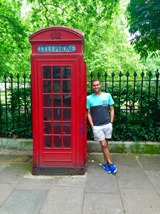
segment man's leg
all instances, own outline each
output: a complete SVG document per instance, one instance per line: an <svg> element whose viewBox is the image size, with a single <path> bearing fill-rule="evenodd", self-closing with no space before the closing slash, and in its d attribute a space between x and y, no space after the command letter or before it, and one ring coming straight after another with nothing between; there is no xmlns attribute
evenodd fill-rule
<svg viewBox="0 0 160 214"><path fill-rule="evenodd" d="M110 154L108 146L108 141L109 140L105 139L101 141L100 141L103 153L104 159L104 163L103 168L107 171L105 172L115 174L117 172L117 168L115 166L111 161Z"/></svg>
<svg viewBox="0 0 160 214"><path fill-rule="evenodd" d="M111 163L110 154L108 146L108 139L105 139L101 141L100 142L101 145L104 158L104 163Z"/></svg>

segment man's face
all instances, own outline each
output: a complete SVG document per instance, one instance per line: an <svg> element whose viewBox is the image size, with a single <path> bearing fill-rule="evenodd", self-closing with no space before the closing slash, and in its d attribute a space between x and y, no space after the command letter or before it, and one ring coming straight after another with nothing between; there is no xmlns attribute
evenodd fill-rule
<svg viewBox="0 0 160 214"><path fill-rule="evenodd" d="M94 92L94 93L98 94L101 90L100 89L101 86L99 81L94 81L92 84L92 88Z"/></svg>

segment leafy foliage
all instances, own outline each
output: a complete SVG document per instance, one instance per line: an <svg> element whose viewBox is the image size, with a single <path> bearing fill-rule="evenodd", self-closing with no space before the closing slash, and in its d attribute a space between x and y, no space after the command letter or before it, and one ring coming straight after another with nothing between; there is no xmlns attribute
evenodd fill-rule
<svg viewBox="0 0 160 214"><path fill-rule="evenodd" d="M127 22L124 15L126 5L124 0L100 0L96 1L84 0L80 0L66 1L62 0L56 1L48 0L44 1L38 0L28 0L26 5L21 6L23 1L15 0L2 0L0 4L0 13L1 21L0 26L1 38L0 42L1 48L0 52L1 60L0 65L1 73L12 71L12 73L30 73L30 57L31 48L28 39L29 35L42 28L59 25L72 27L81 30L85 35L85 59L87 63L88 73L92 71L99 71L103 73L106 71L110 72L129 71L134 72L134 70L140 71L145 68L145 64L142 64L139 59L139 55L136 54L129 42L129 36L126 30ZM24 10L22 15L22 9Z"/></svg>
<svg viewBox="0 0 160 214"><path fill-rule="evenodd" d="M149 55L145 60L143 57L142 62L146 68L147 71L153 71L158 69L159 67L160 69L160 62L159 57L153 57Z"/></svg>
<svg viewBox="0 0 160 214"><path fill-rule="evenodd" d="M24 74L23 76L19 74L15 75L15 76L11 74L6 76L6 74L1 76L5 79L1 82L0 93L0 135L4 137L31 137L31 96L30 79L28 74L28 76Z"/></svg>
<svg viewBox="0 0 160 214"><path fill-rule="evenodd" d="M83 0L63 1L65 0L55 1L47 0L43 2L39 0L30 0L32 8L30 14L31 19L32 27L35 31L45 27L59 25L72 27L81 30L85 35L85 58L87 65L88 74L92 71L100 71L102 74L106 71L112 72L127 71L128 70L132 72L135 70L140 71L145 67L140 63L139 56L135 52L133 48L129 42L129 36L125 31L127 23L124 18L124 14L126 6L123 1L115 0L99 0L97 1Z"/></svg>
<svg viewBox="0 0 160 214"><path fill-rule="evenodd" d="M21 18L21 6L20 1L16 0L15 0L10 3L10 2L5 0L1 0L0 3L0 48L1 46L0 53L0 66L1 74L14 70L15 73L20 73L29 72L29 55L30 47L28 47L28 41L27 43L28 37L28 26L26 22Z"/></svg>
<svg viewBox="0 0 160 214"><path fill-rule="evenodd" d="M0 119L1 123L0 130L1 136L10 137L32 137L31 128L31 105L30 92L31 94L30 88L15 88L13 91L8 94L7 98L7 103L0 103Z"/></svg>
<svg viewBox="0 0 160 214"><path fill-rule="evenodd" d="M131 0L128 6L128 12L129 14L128 18L130 27L129 30L131 34L131 41L134 45L136 50L141 54L141 56L146 58L150 52L153 55L159 55L160 53L160 5L160 1L155 0L149 1L151 0L138 0L140 1L135 0Z"/></svg>

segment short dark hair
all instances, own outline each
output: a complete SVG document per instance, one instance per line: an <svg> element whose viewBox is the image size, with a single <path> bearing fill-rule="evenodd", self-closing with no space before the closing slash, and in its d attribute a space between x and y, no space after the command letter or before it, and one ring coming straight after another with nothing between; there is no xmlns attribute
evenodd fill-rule
<svg viewBox="0 0 160 214"><path fill-rule="evenodd" d="M97 78L96 78L92 80L91 83L92 84L94 83L92 82L98 81L100 84L100 80Z"/></svg>

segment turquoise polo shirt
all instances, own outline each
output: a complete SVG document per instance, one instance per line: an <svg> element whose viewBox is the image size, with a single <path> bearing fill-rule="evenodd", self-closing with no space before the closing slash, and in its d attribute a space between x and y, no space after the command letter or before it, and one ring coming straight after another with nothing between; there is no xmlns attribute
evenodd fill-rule
<svg viewBox="0 0 160 214"><path fill-rule="evenodd" d="M100 95L92 94L88 96L87 97L87 109L90 109L91 114L94 126L98 126L105 125L109 123L110 123L109 106L113 105L114 103L113 99L110 93L103 93L103 91Z"/></svg>

